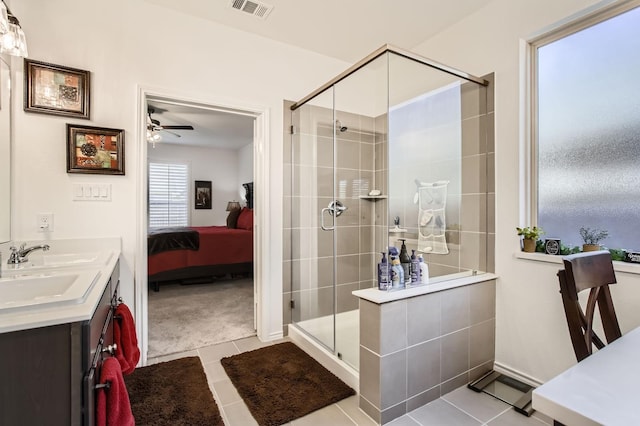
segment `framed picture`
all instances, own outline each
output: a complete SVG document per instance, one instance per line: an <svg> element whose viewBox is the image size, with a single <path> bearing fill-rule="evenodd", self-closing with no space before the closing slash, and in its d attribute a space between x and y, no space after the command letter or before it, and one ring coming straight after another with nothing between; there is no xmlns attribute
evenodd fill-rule
<svg viewBox="0 0 640 426"><path fill-rule="evenodd" d="M124 130L120 129L104 128L67 124L67 173L105 174L124 175L125 169Z"/></svg>
<svg viewBox="0 0 640 426"><path fill-rule="evenodd" d="M24 59L24 111L66 116L85 119L89 119L90 93L90 73L87 71Z"/></svg>
<svg viewBox="0 0 640 426"><path fill-rule="evenodd" d="M195 190L195 209L212 209L212 200L211 195L212 189L212 185L211 181L196 181L194 186Z"/></svg>

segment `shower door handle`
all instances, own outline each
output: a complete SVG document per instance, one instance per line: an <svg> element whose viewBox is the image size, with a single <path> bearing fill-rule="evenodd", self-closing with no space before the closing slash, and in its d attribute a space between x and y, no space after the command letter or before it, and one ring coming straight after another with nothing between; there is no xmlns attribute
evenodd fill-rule
<svg viewBox="0 0 640 426"><path fill-rule="evenodd" d="M335 200L330 203L328 207L321 210L321 228L326 231L334 230L334 226L328 227L324 226L324 216L325 210L329 212L331 216L335 217L339 217L344 211L349 208L345 206L339 200Z"/></svg>
<svg viewBox="0 0 640 426"><path fill-rule="evenodd" d="M323 208L321 211L321 229L326 231L330 231L334 230L334 226L328 227L325 226L324 221L325 212L328 211L330 211L333 217L333 209L330 207L326 207L328 208Z"/></svg>

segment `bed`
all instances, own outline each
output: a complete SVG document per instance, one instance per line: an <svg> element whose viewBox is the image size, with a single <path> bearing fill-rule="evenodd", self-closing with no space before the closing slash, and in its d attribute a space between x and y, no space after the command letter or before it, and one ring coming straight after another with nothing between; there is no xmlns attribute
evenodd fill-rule
<svg viewBox="0 0 640 426"><path fill-rule="evenodd" d="M155 291L159 291L160 282L177 281L185 282L202 278L210 279L226 275L250 275L253 271L253 211L245 207L234 216L238 219L233 223L233 218L231 213L226 226L186 227L163 228L151 230L148 236L148 281Z"/></svg>

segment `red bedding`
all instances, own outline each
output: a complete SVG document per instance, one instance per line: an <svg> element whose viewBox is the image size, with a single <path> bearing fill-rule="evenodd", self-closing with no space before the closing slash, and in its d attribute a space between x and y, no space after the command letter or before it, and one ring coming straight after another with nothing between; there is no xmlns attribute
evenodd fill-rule
<svg viewBox="0 0 640 426"><path fill-rule="evenodd" d="M172 250L148 256L148 274L152 275L162 272L195 266L220 265L253 262L253 232L245 229L230 229L225 226L211 226L207 227L189 227L199 233L199 250Z"/></svg>

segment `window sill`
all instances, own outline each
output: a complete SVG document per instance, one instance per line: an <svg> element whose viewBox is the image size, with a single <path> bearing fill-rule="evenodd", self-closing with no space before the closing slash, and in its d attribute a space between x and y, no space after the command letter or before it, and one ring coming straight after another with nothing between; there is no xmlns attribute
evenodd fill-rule
<svg viewBox="0 0 640 426"><path fill-rule="evenodd" d="M549 255L542 253L532 253L524 252L520 251L515 253L515 258L521 259L552 263L562 264L562 260L563 256L559 255ZM613 261L614 268L615 272L621 272L640 275L640 264L617 261Z"/></svg>

